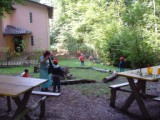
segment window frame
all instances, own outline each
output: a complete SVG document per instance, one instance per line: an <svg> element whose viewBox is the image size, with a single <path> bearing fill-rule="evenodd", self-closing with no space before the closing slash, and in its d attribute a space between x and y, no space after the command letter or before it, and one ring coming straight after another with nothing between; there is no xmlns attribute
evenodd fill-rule
<svg viewBox="0 0 160 120"><path fill-rule="evenodd" d="M31 39L31 46L34 46L34 37L32 35L30 41Z"/></svg>
<svg viewBox="0 0 160 120"><path fill-rule="evenodd" d="M30 23L33 23L33 15L31 11L29 14L29 19Z"/></svg>

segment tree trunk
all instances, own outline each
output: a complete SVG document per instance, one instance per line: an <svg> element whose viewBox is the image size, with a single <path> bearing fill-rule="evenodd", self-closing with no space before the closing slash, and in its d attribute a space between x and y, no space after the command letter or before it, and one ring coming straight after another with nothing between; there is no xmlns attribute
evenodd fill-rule
<svg viewBox="0 0 160 120"><path fill-rule="evenodd" d="M152 0L153 10L153 14L156 19L156 7L155 0ZM157 22L155 18L155 25L154 23L155 29L155 33L159 32L157 30Z"/></svg>

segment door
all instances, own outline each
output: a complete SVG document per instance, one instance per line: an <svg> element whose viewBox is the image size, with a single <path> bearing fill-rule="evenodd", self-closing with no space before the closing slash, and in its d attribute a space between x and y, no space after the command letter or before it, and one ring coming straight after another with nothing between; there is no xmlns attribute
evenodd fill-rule
<svg viewBox="0 0 160 120"><path fill-rule="evenodd" d="M14 41L15 51L18 52L22 52L23 50L22 43L23 37L21 36L16 36L14 37Z"/></svg>

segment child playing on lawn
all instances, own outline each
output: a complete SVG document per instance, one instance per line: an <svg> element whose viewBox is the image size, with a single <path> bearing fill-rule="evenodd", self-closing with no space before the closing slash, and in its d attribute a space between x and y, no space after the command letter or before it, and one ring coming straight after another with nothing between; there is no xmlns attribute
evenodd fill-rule
<svg viewBox="0 0 160 120"><path fill-rule="evenodd" d="M94 65L93 56L90 55L89 58L89 62L90 60L92 67Z"/></svg>
<svg viewBox="0 0 160 120"><path fill-rule="evenodd" d="M85 59L83 54L82 53L79 57L80 63L81 61L81 66L84 66L84 61Z"/></svg>
<svg viewBox="0 0 160 120"><path fill-rule="evenodd" d="M125 62L124 61L124 57L120 57L119 67L120 71L120 72L124 72L124 68Z"/></svg>
<svg viewBox="0 0 160 120"><path fill-rule="evenodd" d="M58 87L58 91L59 93L61 89L60 86L60 77L63 76L63 71L61 67L59 67L58 62L58 60L56 59L54 59L53 64L54 70L53 68L52 73L53 87L53 92L56 92L56 87Z"/></svg>
<svg viewBox="0 0 160 120"><path fill-rule="evenodd" d="M31 77L29 75L29 71L30 70L26 69L25 68L24 73L22 77Z"/></svg>

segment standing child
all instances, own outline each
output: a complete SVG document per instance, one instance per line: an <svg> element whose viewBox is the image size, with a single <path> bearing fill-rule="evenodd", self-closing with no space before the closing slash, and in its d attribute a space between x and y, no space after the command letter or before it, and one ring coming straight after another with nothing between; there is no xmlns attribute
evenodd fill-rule
<svg viewBox="0 0 160 120"><path fill-rule="evenodd" d="M53 68L52 73L53 87L53 92L56 92L56 87L58 87L58 92L62 91L61 90L60 85L60 77L63 76L63 70L61 68L60 66L59 68L58 61L56 58L53 62L53 64L54 70Z"/></svg>
<svg viewBox="0 0 160 120"><path fill-rule="evenodd" d="M83 54L82 53L79 57L80 63L81 61L81 66L84 66L84 61L85 59Z"/></svg>
<svg viewBox="0 0 160 120"><path fill-rule="evenodd" d="M26 69L24 71L23 77L31 77L29 75L29 71L30 70Z"/></svg>
<svg viewBox="0 0 160 120"><path fill-rule="evenodd" d="M124 57L120 57L119 68L120 68L120 72L124 72L124 65L125 67Z"/></svg>
<svg viewBox="0 0 160 120"><path fill-rule="evenodd" d="M90 60L92 67L94 65L93 56L90 55L89 58L89 62Z"/></svg>

